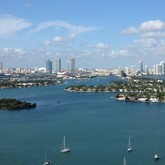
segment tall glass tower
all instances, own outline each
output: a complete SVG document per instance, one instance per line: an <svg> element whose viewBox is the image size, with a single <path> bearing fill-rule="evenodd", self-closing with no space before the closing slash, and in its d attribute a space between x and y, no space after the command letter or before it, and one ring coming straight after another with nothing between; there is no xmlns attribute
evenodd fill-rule
<svg viewBox="0 0 165 165"><path fill-rule="evenodd" d="M73 73L75 72L75 64L76 66L75 62L75 58L71 58L70 68L70 72Z"/></svg>
<svg viewBox="0 0 165 165"><path fill-rule="evenodd" d="M143 73L143 61L139 61L140 65L140 72Z"/></svg>
<svg viewBox="0 0 165 165"><path fill-rule="evenodd" d="M55 60L55 73L62 71L61 70L61 59L59 58Z"/></svg>
<svg viewBox="0 0 165 165"><path fill-rule="evenodd" d="M46 73L52 73L52 60L51 62L49 58L47 61L46 59Z"/></svg>

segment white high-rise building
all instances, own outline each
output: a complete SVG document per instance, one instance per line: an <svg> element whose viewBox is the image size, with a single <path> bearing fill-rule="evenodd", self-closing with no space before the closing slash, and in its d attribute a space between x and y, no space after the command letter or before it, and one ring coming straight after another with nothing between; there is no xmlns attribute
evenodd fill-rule
<svg viewBox="0 0 165 165"><path fill-rule="evenodd" d="M130 75L130 68L129 67L125 67L125 71L126 75Z"/></svg>
<svg viewBox="0 0 165 165"><path fill-rule="evenodd" d="M156 75L162 75L162 65L158 64L156 64L155 67L155 71Z"/></svg>
<svg viewBox="0 0 165 165"><path fill-rule="evenodd" d="M160 64L162 67L162 75L164 75L165 73L165 62L163 61L161 61Z"/></svg>
<svg viewBox="0 0 165 165"><path fill-rule="evenodd" d="M145 74L148 75L149 74L149 70L147 64L145 67Z"/></svg>

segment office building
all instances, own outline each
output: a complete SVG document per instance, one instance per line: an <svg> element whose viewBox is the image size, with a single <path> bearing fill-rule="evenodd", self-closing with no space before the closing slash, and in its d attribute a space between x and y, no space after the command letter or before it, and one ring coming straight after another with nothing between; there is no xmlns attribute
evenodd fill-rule
<svg viewBox="0 0 165 165"><path fill-rule="evenodd" d="M73 73L75 72L75 64L76 66L75 62L75 58L71 58L70 67L70 72Z"/></svg>
<svg viewBox="0 0 165 165"><path fill-rule="evenodd" d="M3 72L3 62L0 62L0 71Z"/></svg>
<svg viewBox="0 0 165 165"><path fill-rule="evenodd" d="M47 61L46 59L46 73L52 73L52 60L51 62L49 58Z"/></svg>
<svg viewBox="0 0 165 165"><path fill-rule="evenodd" d="M155 74L158 75L162 75L162 65L158 64L156 64L155 67Z"/></svg>
<svg viewBox="0 0 165 165"><path fill-rule="evenodd" d="M56 73L61 72L61 59L59 58L55 60L54 71Z"/></svg>
<svg viewBox="0 0 165 165"><path fill-rule="evenodd" d="M144 71L147 76L149 74L149 70L147 65L146 64L145 69Z"/></svg>
<svg viewBox="0 0 165 165"><path fill-rule="evenodd" d="M140 64L140 68L139 70L142 74L143 72L143 61L139 61Z"/></svg>
<svg viewBox="0 0 165 165"><path fill-rule="evenodd" d="M164 75L165 73L165 62L163 61L161 61L160 64L162 67L162 75Z"/></svg>

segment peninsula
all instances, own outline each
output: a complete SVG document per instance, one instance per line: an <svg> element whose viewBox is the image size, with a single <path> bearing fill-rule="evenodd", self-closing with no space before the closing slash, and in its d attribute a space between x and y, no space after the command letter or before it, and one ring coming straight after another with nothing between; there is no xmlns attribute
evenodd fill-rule
<svg viewBox="0 0 165 165"><path fill-rule="evenodd" d="M30 109L36 108L36 104L34 103L29 103L24 101L16 100L18 99L8 98L3 98L1 99L0 100L0 110L8 110L12 111L15 110Z"/></svg>

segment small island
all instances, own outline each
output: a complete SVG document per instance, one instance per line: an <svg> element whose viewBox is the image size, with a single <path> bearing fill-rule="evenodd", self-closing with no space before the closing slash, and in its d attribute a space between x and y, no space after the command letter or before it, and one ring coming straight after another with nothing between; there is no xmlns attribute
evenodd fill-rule
<svg viewBox="0 0 165 165"><path fill-rule="evenodd" d="M128 80L111 82L106 86L102 84L96 85L98 86L89 85L85 85L69 86L65 88L65 91L68 92L97 92L95 93L102 92L111 92L116 93L115 99L117 100L131 102L165 102L165 81L163 80L158 80L146 78L140 78L134 77Z"/></svg>
<svg viewBox="0 0 165 165"><path fill-rule="evenodd" d="M17 110L28 109L32 109L36 108L36 103L29 103L25 101L21 101L13 98L4 98L0 99L0 110L11 110L9 111Z"/></svg>

